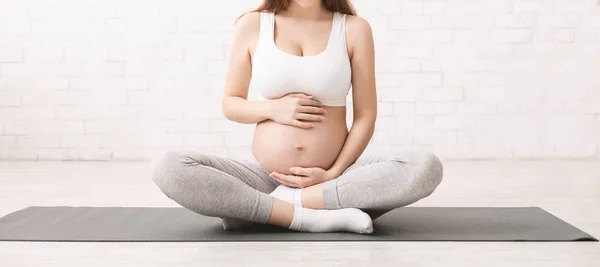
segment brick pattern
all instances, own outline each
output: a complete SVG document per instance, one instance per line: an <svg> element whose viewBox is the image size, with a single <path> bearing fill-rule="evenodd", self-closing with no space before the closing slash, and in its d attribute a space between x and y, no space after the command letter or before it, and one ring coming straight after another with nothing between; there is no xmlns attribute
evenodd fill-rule
<svg viewBox="0 0 600 267"><path fill-rule="evenodd" d="M225 119L221 113L221 98L234 20L240 14L257 6L260 1L134 0L0 0L0 160L147 160L160 149L184 147L236 158L249 158L253 126L237 124ZM517 158L600 158L600 4L593 0L353 0L359 14L371 23L376 44L378 119L375 132L366 153L378 153L416 147L435 152L444 159ZM348 108L348 123L353 122Z"/></svg>

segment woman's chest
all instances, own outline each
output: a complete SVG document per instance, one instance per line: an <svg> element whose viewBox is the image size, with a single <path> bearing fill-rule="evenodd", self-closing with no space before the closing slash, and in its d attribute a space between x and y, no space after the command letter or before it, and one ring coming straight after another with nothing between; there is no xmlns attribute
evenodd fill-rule
<svg viewBox="0 0 600 267"><path fill-rule="evenodd" d="M299 57L288 55L259 55L253 62L252 76L250 86L261 93L265 98L276 98L292 92L301 92L319 97L323 99L339 99L340 95L345 96L348 92L351 80L351 69L349 61L337 56L333 55L310 57Z"/></svg>

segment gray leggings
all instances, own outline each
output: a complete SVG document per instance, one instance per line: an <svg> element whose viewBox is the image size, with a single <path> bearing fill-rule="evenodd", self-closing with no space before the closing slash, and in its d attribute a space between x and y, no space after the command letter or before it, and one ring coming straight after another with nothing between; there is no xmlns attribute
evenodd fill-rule
<svg viewBox="0 0 600 267"><path fill-rule="evenodd" d="M266 223L270 216L273 198L269 194L280 184L269 177L269 173L256 159L248 160L238 160L216 156L188 149L173 149L162 152L151 160L151 174L154 181L165 195L187 209L206 216L240 219L260 223ZM393 209L408 205L430 195L441 182L443 174L443 167L438 157L429 152L403 151L391 156L362 156L342 173L338 178L323 183L323 198L326 209L358 208L366 212L374 219Z"/></svg>

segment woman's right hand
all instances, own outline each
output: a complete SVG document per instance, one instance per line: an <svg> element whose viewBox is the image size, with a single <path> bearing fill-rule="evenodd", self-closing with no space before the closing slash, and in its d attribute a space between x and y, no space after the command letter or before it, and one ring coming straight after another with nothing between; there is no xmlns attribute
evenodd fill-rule
<svg viewBox="0 0 600 267"><path fill-rule="evenodd" d="M291 93L277 99L269 100L271 104L271 113L270 118L277 123L308 129L314 127L314 122L323 121L326 110L322 104L318 101L311 98L313 96L302 93Z"/></svg>

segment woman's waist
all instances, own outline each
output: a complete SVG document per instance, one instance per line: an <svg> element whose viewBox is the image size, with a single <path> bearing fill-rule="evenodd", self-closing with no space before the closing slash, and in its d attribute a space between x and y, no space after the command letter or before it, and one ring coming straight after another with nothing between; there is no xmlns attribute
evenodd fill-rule
<svg viewBox="0 0 600 267"><path fill-rule="evenodd" d="M258 123L254 131L254 141L265 140L274 143L288 143L293 142L306 144L307 145L312 144L316 145L330 143L335 143L341 138L345 138L348 133L348 130L345 122L327 122L323 121L314 123L315 127L305 129L293 126L284 125L270 120Z"/></svg>
<svg viewBox="0 0 600 267"><path fill-rule="evenodd" d="M280 150L285 150L290 149L302 151L302 148L310 148L311 151L320 150L325 150L342 146L349 131L348 130L345 117L345 113L340 113L340 109L335 109L337 112L328 111L323 121L313 122L315 126L311 128L302 128L278 123L271 120L266 120L257 124L254 133L253 146L260 146L264 148L274 147Z"/></svg>

